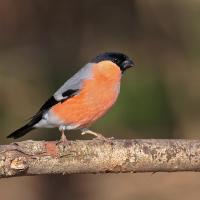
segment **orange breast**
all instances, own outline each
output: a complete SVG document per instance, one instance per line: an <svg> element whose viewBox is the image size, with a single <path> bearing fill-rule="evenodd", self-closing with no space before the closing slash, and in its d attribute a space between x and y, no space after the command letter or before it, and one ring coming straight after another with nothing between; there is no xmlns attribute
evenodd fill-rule
<svg viewBox="0 0 200 200"><path fill-rule="evenodd" d="M64 122L64 124L69 125L74 124L72 125L77 125L81 127L86 127L99 118L105 114L108 110L115 102L118 96L120 83L121 75L120 69L114 64L109 61L105 61L94 65L92 73L93 73L92 79L86 80L83 83L82 88L79 94L69 99L62 103L55 105L52 110L56 116Z"/></svg>

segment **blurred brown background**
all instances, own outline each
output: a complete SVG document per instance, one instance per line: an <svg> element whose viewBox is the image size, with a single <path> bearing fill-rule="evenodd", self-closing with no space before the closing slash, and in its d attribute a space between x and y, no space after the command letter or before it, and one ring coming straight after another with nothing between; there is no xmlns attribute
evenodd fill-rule
<svg viewBox="0 0 200 200"><path fill-rule="evenodd" d="M93 126L93 130L99 131L107 136L113 136L117 138L199 138L200 128L200 66L200 60L199 56L200 50L200 0L181 1L119 0L51 1L42 0L26 1L0 0L0 120L1 144L12 142L5 138L9 133L23 124L62 83L93 57L102 52L109 51L119 51L131 56L137 65L136 70L130 70L124 75L120 96L116 105L107 115ZM1 199L40 200L68 199L99 200L103 199L118 200L130 200L134 199L149 200L199 199L200 175L196 173L177 173L171 174L160 173L153 175L149 174L103 175L85 175L51 176L4 179L0 181L0 191ZM60 135L56 129L50 130L36 130L22 139L51 140L59 139ZM68 133L68 138L73 139L77 138L86 139L80 136L79 132L72 131Z"/></svg>

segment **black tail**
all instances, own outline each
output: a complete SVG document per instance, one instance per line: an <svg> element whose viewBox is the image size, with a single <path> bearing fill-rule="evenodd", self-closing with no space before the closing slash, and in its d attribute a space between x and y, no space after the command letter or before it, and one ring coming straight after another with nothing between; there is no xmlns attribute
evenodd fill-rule
<svg viewBox="0 0 200 200"><path fill-rule="evenodd" d="M24 126L19 129L18 129L6 137L8 138L12 138L16 139L21 137L23 136L32 130L35 129L34 125L38 123L42 118L43 112L40 112L36 113L36 115L32 117L32 119Z"/></svg>
<svg viewBox="0 0 200 200"><path fill-rule="evenodd" d="M26 124L26 125L15 131L6 137L8 138L12 138L16 139L22 137L23 136L32 130L35 129L32 125Z"/></svg>

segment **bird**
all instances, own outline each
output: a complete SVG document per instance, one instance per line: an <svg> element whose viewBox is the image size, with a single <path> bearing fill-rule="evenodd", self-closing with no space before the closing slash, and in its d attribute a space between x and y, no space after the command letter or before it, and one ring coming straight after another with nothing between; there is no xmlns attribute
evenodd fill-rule
<svg viewBox="0 0 200 200"><path fill-rule="evenodd" d="M91 131L89 128L95 121L105 115L108 110L115 104L120 92L120 85L122 76L127 69L135 66L135 63L125 54L117 52L106 52L100 54L91 60L69 79L45 102L31 119L22 127L16 130L6 137L16 139L21 137L33 130L39 128L58 128L61 133L61 142L66 142L67 140L65 133L66 130L81 130L81 135L90 134L95 136L95 138L105 138L102 134Z"/></svg>

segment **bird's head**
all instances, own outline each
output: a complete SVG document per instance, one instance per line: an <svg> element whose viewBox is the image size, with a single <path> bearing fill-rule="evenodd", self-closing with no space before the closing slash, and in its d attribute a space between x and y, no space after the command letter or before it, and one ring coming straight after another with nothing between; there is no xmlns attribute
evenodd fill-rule
<svg viewBox="0 0 200 200"><path fill-rule="evenodd" d="M134 67L135 65L133 61L127 56L125 54L113 52L107 52L102 54L101 54L96 57L97 58L92 59L93 64L94 63L98 63L102 61L110 61L116 64L120 69L122 73L127 69L131 67Z"/></svg>

